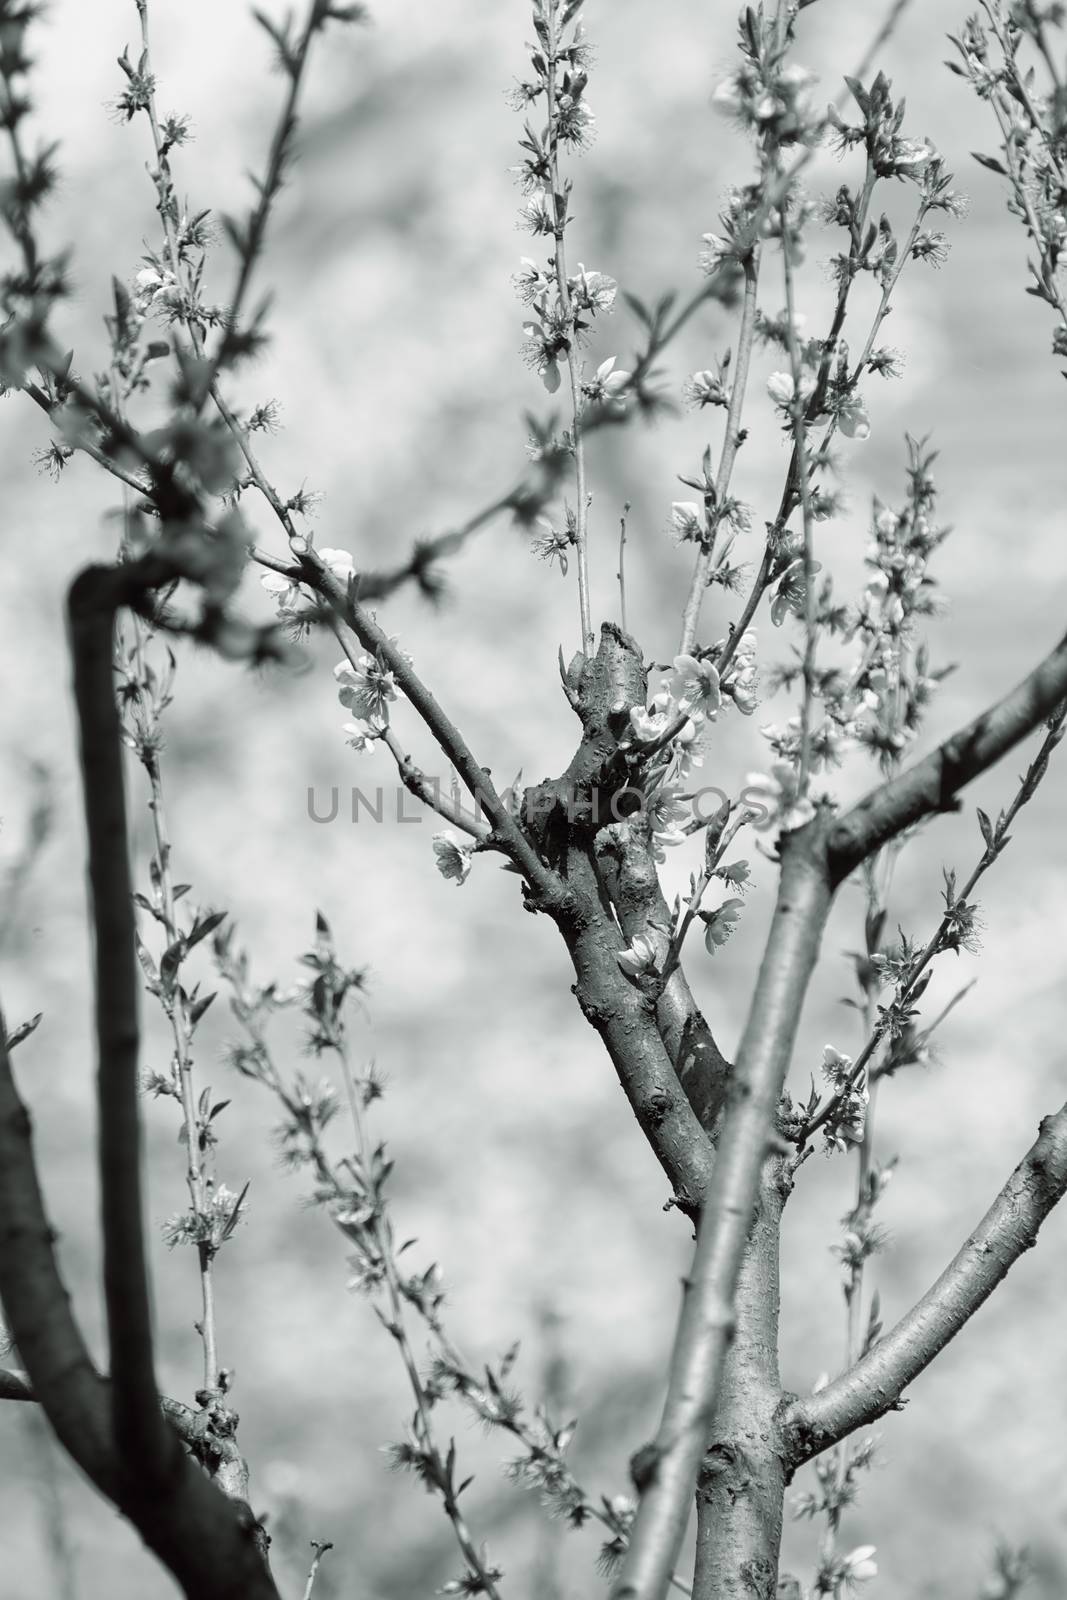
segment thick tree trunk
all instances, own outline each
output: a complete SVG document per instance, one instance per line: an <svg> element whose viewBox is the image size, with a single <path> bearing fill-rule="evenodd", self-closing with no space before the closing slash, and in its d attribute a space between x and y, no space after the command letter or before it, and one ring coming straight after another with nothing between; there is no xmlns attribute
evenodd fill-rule
<svg viewBox="0 0 1067 1600"><path fill-rule="evenodd" d="M790 1185L783 1160L772 1157L764 1166L758 1209L740 1275L735 1302L736 1332L726 1363L722 1393L710 1443L702 1465L697 1488L697 1540L693 1600L775 1600L786 1476L777 1415L781 1397L778 1366L779 1248L781 1213Z"/></svg>

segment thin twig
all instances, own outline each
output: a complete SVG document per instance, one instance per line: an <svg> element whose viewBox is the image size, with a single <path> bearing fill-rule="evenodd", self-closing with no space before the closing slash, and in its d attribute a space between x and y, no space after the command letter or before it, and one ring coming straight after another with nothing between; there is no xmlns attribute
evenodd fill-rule
<svg viewBox="0 0 1067 1600"><path fill-rule="evenodd" d="M311 1600L316 1578L323 1556L334 1547L331 1541L311 1541L313 1556L305 1586L303 1600Z"/></svg>
<svg viewBox="0 0 1067 1600"><path fill-rule="evenodd" d="M801 736L797 790L798 798L805 797L810 774L812 722L816 684L816 659L817 641L812 507L806 434L806 411L802 390L803 371L795 324L795 293L792 251L788 217L784 208L780 214L786 306L786 335L793 386L791 412L803 525L804 608L805 644L803 659L803 690L801 712Z"/></svg>
<svg viewBox="0 0 1067 1600"><path fill-rule="evenodd" d="M567 345L567 361L572 403L572 437L576 479L576 506L574 535L575 557L579 594L582 650L591 655L595 648L590 602L587 521L588 511L585 472L580 365L573 325L574 318L567 272L565 234L568 192L560 189L558 128L556 94L559 39L558 20L559 0L549 0L550 45L546 55L547 122L546 149L551 177L550 201L554 209L554 262L558 297L565 322L570 330Z"/></svg>
<svg viewBox="0 0 1067 1600"><path fill-rule="evenodd" d="M741 422L756 328L761 247L756 243L743 261L745 284L736 363L732 382L722 451L715 483L717 510L721 508L728 494L735 460L742 441ZM715 540L713 535L703 539L697 556L683 615L683 624L679 647L679 654L692 653L704 597L712 567Z"/></svg>
<svg viewBox="0 0 1067 1600"><path fill-rule="evenodd" d="M193 1212L199 1223L209 1214L208 1189L200 1152L196 1094L187 999L180 983L173 994L162 998L162 1004L171 1026L185 1141L186 1177ZM168 947L178 947L181 935L176 916L170 845L157 743L152 739L143 740L139 753L149 781L149 808L152 820L160 902L159 909ZM200 1331L203 1350L203 1389L214 1392L218 1386L219 1366L213 1280L214 1247L204 1238L197 1240L201 1301ZM143 714L154 720L143 690L144 651L147 628L142 619L134 618L137 677L137 701Z"/></svg>
<svg viewBox="0 0 1067 1600"><path fill-rule="evenodd" d="M491 831L490 826L477 816L468 816L459 803L441 792L439 783L433 782L414 764L391 727L387 725L380 730L373 729L377 736L393 756L402 782L406 788L428 807L436 812L469 836L480 842L489 838ZM339 623L335 622L332 629L340 647L353 667L357 667L357 659L344 636Z"/></svg>
<svg viewBox="0 0 1067 1600"><path fill-rule="evenodd" d="M628 632L626 601L625 562L625 553L627 530L626 519L630 509L630 502L626 501L620 520L619 555L619 563L617 575L620 595L620 622L623 632Z"/></svg>
<svg viewBox="0 0 1067 1600"><path fill-rule="evenodd" d="M1053 751L1063 738L1064 722L1067 711L1061 709L1053 719L1040 747L978 861L963 885L954 895L933 933L909 966L906 978L896 991L895 1006L907 1006L930 963L945 946L947 937L954 924L956 907L965 902L1009 842L1008 830L1020 810L1032 797L1045 774ZM887 1008L871 1031L846 1080L811 1117L797 1137L801 1149L832 1116L844 1098L859 1082L890 1028L891 1014ZM872 1071L871 1077L886 1075L884 1066L881 1072ZM943 1021L951 1006L942 1013L937 1022ZM963 991L952 1001L954 1006L962 996ZM936 1022L925 1031L932 1032Z"/></svg>
<svg viewBox="0 0 1067 1600"><path fill-rule="evenodd" d="M479 765L466 742L406 658L356 597L354 582L346 591L304 538L296 537L291 542L292 553L300 563L304 582L326 598L338 616L352 629L367 651L385 663L473 797L479 802L492 823L494 843L518 865L542 904L558 904L567 892L558 875L541 860L533 845L493 786L488 769Z"/></svg>

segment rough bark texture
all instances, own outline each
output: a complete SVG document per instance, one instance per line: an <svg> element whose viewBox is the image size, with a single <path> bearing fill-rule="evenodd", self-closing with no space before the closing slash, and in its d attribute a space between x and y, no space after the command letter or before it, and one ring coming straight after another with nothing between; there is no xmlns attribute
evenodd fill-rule
<svg viewBox="0 0 1067 1600"><path fill-rule="evenodd" d="M564 774L525 791L522 821L549 867L558 872L571 894L549 909L565 939L576 971L575 995L586 1017L601 1035L638 1120L673 1187L678 1205L694 1216L711 1172L710 1136L716 1133L732 1073L679 970L659 992L630 982L618 967L617 957L637 934L657 935L661 946L671 922L641 814L640 775L621 746L632 706L646 704L647 676L637 642L613 624L604 624L596 657L580 657L564 678L565 691L582 724L582 738Z"/></svg>
<svg viewBox="0 0 1067 1600"><path fill-rule="evenodd" d="M765 1164L757 1212L735 1292L735 1336L725 1366L721 1395L709 1447L701 1465L697 1486L697 1537L693 1600L776 1600L785 1474L777 1412L781 1398L778 1361L780 1215L791 1186L784 1161L775 1157Z"/></svg>
<svg viewBox="0 0 1067 1600"><path fill-rule="evenodd" d="M699 1207L711 1175L712 1146L681 1084L657 1025L654 1001L624 977L616 962L626 943L609 911L600 901L594 861L578 846L568 853L565 877L578 896L575 912L560 924L575 967L574 993L585 1016L600 1034L638 1122L670 1182L678 1205L692 1215Z"/></svg>
<svg viewBox="0 0 1067 1600"><path fill-rule="evenodd" d="M805 830L784 836L778 902L742 1040L716 1158L699 1224L696 1250L678 1324L662 1418L654 1445L656 1466L647 1476L614 1600L659 1600L666 1590L688 1523L691 1496L718 1412L727 1359L734 1338L736 1287L748 1260L748 1244L775 1129L775 1115L792 1050L808 980L815 963L831 897L822 824L818 820Z"/></svg>

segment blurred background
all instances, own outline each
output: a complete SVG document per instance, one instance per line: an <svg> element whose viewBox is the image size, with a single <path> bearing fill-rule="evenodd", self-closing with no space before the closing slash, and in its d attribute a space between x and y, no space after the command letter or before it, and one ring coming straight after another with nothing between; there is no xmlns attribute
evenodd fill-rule
<svg viewBox="0 0 1067 1600"><path fill-rule="evenodd" d="M417 826L347 820L350 787L394 783L388 764L345 747L331 673L337 651L318 642L305 675L253 675L183 650L165 757L176 874L202 903L231 911L261 979L292 983L321 907L348 962L371 969L359 1049L389 1080L375 1125L394 1157L397 1230L445 1272L452 1334L476 1362L522 1339L518 1386L580 1420L571 1461L591 1491L624 1492L627 1457L653 1432L690 1235L574 1000L566 954L550 924L521 913L517 881L483 858L461 890L435 872L428 816ZM275 291L270 351L231 394L241 408L276 397L283 427L261 453L282 492L320 491L314 535L367 567L388 566L507 490L525 463L523 410L545 411L546 394L520 358L522 311L509 278L536 244L516 228L519 119L507 104L531 27L523 0L393 0L365 30L336 30L313 60L296 174L278 206L261 285ZM910 10L882 63L908 99L907 133L933 139L973 200L944 268L907 270L883 339L907 357L901 380L868 385L871 439L842 448L845 514L820 531L819 558L855 590L873 496L902 499L905 430L934 437L942 515L956 530L936 564L952 606L929 630L935 663L959 663L932 709L929 743L1014 682L1063 630L1063 395L1046 309L1024 295L1026 243L997 180L968 157L993 146L992 119L942 64L963 0L927 0ZM380 1447L402 1436L409 1409L398 1361L366 1302L346 1292L344 1247L275 1160L273 1106L224 1064L232 1027L222 1000L200 1030L200 1080L234 1103L220 1122L219 1178L251 1186L249 1219L218 1264L222 1359L233 1368L256 1505L270 1516L283 1592L300 1594L312 1537L334 1541L315 1590L322 1600L415 1600L460 1570L438 1502L388 1471ZM0 974L10 1023L43 1010L44 1022L16 1057L71 1290L96 1351L101 1349L83 844L61 603L72 572L115 549L117 487L81 459L53 486L31 463L49 436L35 407L17 395L4 400L0 582L0 853L16 858L34 799L33 762L48 768L54 819ZM888 1245L870 1272L889 1323L929 1286L1063 1095L1063 773L1054 769L982 892L983 952L943 959L927 998L930 1017L971 977L978 983L938 1033L939 1064L891 1084L878 1109L880 1155L901 1157L883 1212ZM1033 1550L1035 1597L1067 1589L1065 1210L890 1419L842 1545L876 1544L885 1600L978 1596L998 1536ZM645 298L697 287L699 245L749 155L709 99L733 59L734 9L681 0L590 2L596 142L574 165L572 256ZM576 738L555 665L578 646L574 584L532 557L528 537L496 521L449 563L439 608L405 591L380 612L502 784L562 771ZM117 54L138 39L134 0L55 0L36 38L38 131L60 141L61 191L46 217L49 244L73 244L74 289L62 326L83 374L101 366L112 273L129 282L156 237L145 125L116 122ZM240 211L262 160L283 86L244 4L157 0L152 14L161 110L189 113L196 138L175 160L188 208ZM174 1590L130 1532L63 1463L29 1406L0 1412L0 1600L41 1593L151 1600ZM602 433L590 447L594 589L598 616L616 616L616 519L629 499L629 623L652 660L671 656L690 561L667 531L670 503L722 428L708 412ZM803 1167L784 1236L782 1368L785 1385L801 1392L840 1365L845 1321L834 1245L855 1184L851 1161L818 1157ZM443 1416L475 1481L467 1513L518 1596L598 1593L595 1534L558 1530L500 1473L501 1448L460 1417ZM803 1092L827 1042L853 1054L860 1045L847 955L861 940L861 892L841 893L803 1023L793 1080ZM734 940L712 960L694 943L691 977L726 1052L734 1050L767 925L775 871L749 848L756 885ZM199 1381L195 1260L158 1236L153 1249L162 1383L188 1401ZM900 866L891 917L924 939L938 918L941 865L971 868L980 839L972 808L926 832ZM825 0L804 15L797 59L818 69L828 98L859 59L882 8ZM761 522L774 514L787 455L763 388L775 361L759 357L736 488ZM785 704L721 722L703 773L728 790L769 762L759 725L787 717ZM160 1224L186 1203L173 1103L149 1102L150 1209ZM662 363L671 394L736 339L729 314L711 305L693 320ZM813 230L800 298L813 331L823 327L837 234ZM589 352L630 366L640 332L620 303ZM969 798L993 811L1013 794L1022 753L986 777ZM784 1563L809 1578L816 1530L788 1524ZM785 659L798 634L772 630L765 607L758 618L763 665ZM146 1066L166 1066L167 1036L146 1004ZM855 176L828 154L810 176L816 194ZM283 554L266 508L245 497L260 543ZM133 772L140 878L147 878L147 813ZM707 606L704 639L723 633L731 612L719 596ZM401 738L434 771L432 752L401 710ZM322 815L337 784L342 808L332 824L309 820L309 785ZM271 614L254 573L242 598L251 616ZM220 243L211 288L224 299L231 266ZM299 1034L280 1029L280 1054L301 1066ZM903 219L909 193L900 185L881 202ZM671 857L669 886L683 887L691 862ZM841 780L845 796L870 782L859 769ZM765 309L784 303L770 270Z"/></svg>

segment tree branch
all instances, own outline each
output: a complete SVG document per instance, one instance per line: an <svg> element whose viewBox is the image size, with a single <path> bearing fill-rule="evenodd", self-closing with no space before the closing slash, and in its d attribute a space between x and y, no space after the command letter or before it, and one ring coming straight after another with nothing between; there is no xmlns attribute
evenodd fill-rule
<svg viewBox="0 0 1067 1600"><path fill-rule="evenodd" d="M632 986L621 978L615 957L620 952L619 927L628 941L642 934L655 946L666 942L673 917L664 899L648 839L643 812L645 749L638 760L621 746L632 706L646 704L647 676L637 642L612 623L602 624L598 653L585 659L576 678L565 679L565 691L582 724L582 738L564 773L526 791L522 818L545 859L565 874L568 884L582 883L583 916L603 917L601 926L609 944L609 961L598 987L578 986L586 1016L596 1024L596 1008L612 1010L618 993L633 994ZM707 1135L714 1137L731 1072L677 965L654 991L643 987L638 993L643 1013L651 1018L691 1107ZM573 956L576 950L575 922L568 916L556 917ZM666 1152L656 1144L647 1115L637 1114L662 1162ZM682 1202L691 1207L700 1196L687 1185ZM700 1170L705 1173L708 1154L701 1148ZM626 1068L615 1060L622 1077Z"/></svg>
<svg viewBox="0 0 1067 1600"><path fill-rule="evenodd" d="M689 1215L696 1216L710 1181L713 1148L682 1086L657 1025L652 1002L624 977L616 961L626 945L608 908L601 904L597 874L592 858L576 845L567 856L567 883L576 893L578 905L569 916L556 918L570 950L576 973L574 994L586 1018L602 1038L636 1118L673 1188L675 1203Z"/></svg>
<svg viewBox="0 0 1067 1600"><path fill-rule="evenodd" d="M114 1494L117 1477L107 1393L96 1372L75 1319L55 1258L55 1235L46 1215L35 1164L30 1117L18 1094L5 1041L5 1030L0 1024L0 1296L11 1337L27 1367L27 1393L12 1395L6 1383L4 1398L39 1399L60 1442L75 1462L106 1492Z"/></svg>
<svg viewBox="0 0 1067 1600"><path fill-rule="evenodd" d="M612 1600L663 1600L688 1521L691 1497L716 1413L726 1357L734 1329L734 1297L804 997L832 897L823 829L818 821L782 840L783 863L777 906L734 1071L735 1088L729 1102L701 1218L692 1271L686 1283L661 1424L653 1446L654 1462L640 1503L625 1564Z"/></svg>
<svg viewBox="0 0 1067 1600"><path fill-rule="evenodd" d="M1041 1122L1038 1138L1011 1175L985 1216L935 1283L910 1311L853 1367L815 1395L793 1401L783 1416L789 1471L897 1406L902 1392L943 1349L998 1286L1020 1255L1034 1244L1042 1223L1067 1191L1067 1104Z"/></svg>
<svg viewBox="0 0 1067 1600"><path fill-rule="evenodd" d="M932 814L955 809L958 790L993 765L1057 708L1067 695L1067 635L1019 686L916 764L865 797L835 825L829 837L830 867L834 886L896 835Z"/></svg>
<svg viewBox="0 0 1067 1600"><path fill-rule="evenodd" d="M464 739L403 654L356 597L356 585L342 586L306 541L299 536L291 540L291 548L301 567L301 580L323 596L371 654L385 663L467 788L481 805L492 824L496 842L526 877L541 908L558 905L566 890L557 874L546 865L495 789L488 769L480 766Z"/></svg>
<svg viewBox="0 0 1067 1600"><path fill-rule="evenodd" d="M780 1301L779 1252L782 1210L792 1182L784 1161L765 1163L755 1221L743 1260L734 1299L737 1334L726 1360L720 1400L699 1472L696 1500L697 1527L692 1600L750 1600L776 1594L785 1477L776 1417L781 1397L778 1363L778 1332Z"/></svg>
<svg viewBox="0 0 1067 1600"><path fill-rule="evenodd" d="M151 1477L167 1469L173 1447L157 1405L141 1185L138 992L132 882L129 868L121 732L113 678L114 628L122 569L91 567L81 573L69 590L68 609L80 743L94 936L96 1025L98 1054L99 1142L104 1248L104 1268L115 1435L121 1455Z"/></svg>
<svg viewBox="0 0 1067 1600"><path fill-rule="evenodd" d="M165 1472L147 1481L136 1462L126 1462L116 1446L108 1384L96 1373L76 1322L55 1260L55 1233L46 1215L33 1154L30 1117L17 1092L0 1025L0 1291L6 1320L26 1368L26 1392L17 1398L37 1399L64 1449L101 1492L130 1519L191 1600L280 1600L261 1551L259 1524L247 1504L226 1497L188 1457L177 1434L163 1424L159 1398L153 1395L152 1409L164 1430L168 1456Z"/></svg>

